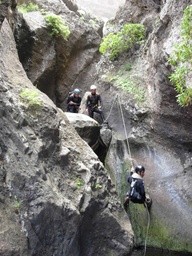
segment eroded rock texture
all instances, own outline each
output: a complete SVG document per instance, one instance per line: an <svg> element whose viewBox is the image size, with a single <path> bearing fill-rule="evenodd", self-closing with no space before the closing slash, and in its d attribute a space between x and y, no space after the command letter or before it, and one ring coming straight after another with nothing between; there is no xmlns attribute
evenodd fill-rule
<svg viewBox="0 0 192 256"><path fill-rule="evenodd" d="M138 164L146 166L145 184L148 191L153 199L153 204L151 213L152 223L153 227L149 233L149 243L155 246L172 249L192 251L192 246L191 242L192 235L192 231L190 227L191 220L191 205L192 199L190 189L192 180L191 175L192 158L191 151L192 144L191 137L191 120L192 114L191 107L181 108L176 101L176 93L168 78L172 71L168 62L168 58L173 49L174 44L179 41L181 21L183 15L183 11L192 1L187 1L177 2L169 0L165 1L126 1L125 7L118 14L114 22L114 26L121 25L128 22L141 23L146 26L146 42L139 48L132 52L128 52L126 56L122 56L117 60L109 64L104 59L100 63L100 73L105 68L102 76L100 82L109 88L103 96L108 105L108 95L110 94L112 98L112 103L118 92L123 110L126 126L127 134L129 134L129 141L134 165ZM110 170L113 170L114 176L119 184L119 190L122 191L122 174L126 178L125 171L130 164L130 158L128 149L126 145L124 127L118 102L114 107L109 119L109 123L113 129L117 131L113 139L106 163L110 165ZM134 93L130 93L122 92L119 85L121 80L125 84L130 82L134 83L136 88L140 87L145 94L144 101L140 100L136 100ZM113 82L105 81L110 77L118 77L118 72L121 72L121 78L118 78L119 84ZM127 62L132 65L129 71L125 70ZM137 233L140 237L139 228L137 224ZM109 113L110 105L105 109ZM105 66L110 66L110 72ZM143 232L143 239L145 236L145 232ZM121 23L118 21L121 17Z"/></svg>
<svg viewBox="0 0 192 256"><path fill-rule="evenodd" d="M12 29L14 29L16 21L17 13L16 11L17 1L13 0L2 0L0 3L0 30L2 25L2 24L5 18L7 18Z"/></svg>
<svg viewBox="0 0 192 256"><path fill-rule="evenodd" d="M115 189L106 171L96 155L87 144L79 136L64 114L48 97L33 86L24 71L18 57L12 32L6 19L2 26L0 36L0 53L1 57L0 68L1 72L0 79L0 114L1 118L0 127L0 188L1 192L0 201L0 224L1 228L0 237L0 254L8 256L15 255L25 256L33 255L38 256L67 255L115 255L113 256L127 255L133 245L133 233L127 217L119 202Z"/></svg>
<svg viewBox="0 0 192 256"><path fill-rule="evenodd" d="M167 249L192 251L191 208L191 169L192 163L191 120L192 114L191 107L183 108L179 107L176 101L176 93L168 78L172 71L168 62L168 58L173 49L174 44L179 41L181 21L184 9L191 4L191 0L178 1L170 0L161 1L157 0L127 0L124 7L119 11L115 19L105 26L104 33L112 31L116 32L126 23L143 23L146 28L146 39L140 47L138 45L112 62L107 58L103 58L99 61L98 49L102 34L102 24L85 13L78 12L74 3L53 1L37 1L37 4L47 12L58 14L65 20L72 33L67 42L59 38L50 38L43 15L39 12L19 16L15 33L19 55L26 72L32 83L44 92L60 107L65 110L65 103L68 92L78 86L82 91L82 96L88 89L90 84L96 83L104 101L104 110L113 134L110 149L107 155L106 164L117 187L122 197L126 190L126 169L130 167L130 158L123 121L124 120L134 164L143 164L146 168L145 187L153 199L153 204L151 212L151 228L149 232L148 245ZM93 209L89 203L89 191L99 187L97 175L103 175L104 169L94 165L98 160L92 151L85 150L81 140L77 139L74 128L68 133L60 132L61 127L68 127L65 117L60 118L60 111L46 98L52 107L50 111L43 107L40 113L35 110L31 113L24 115L20 108L18 95L23 87L28 83L26 76L21 70L20 64L16 61L17 69L9 65L14 63L15 57L10 57L11 61L6 65L11 75L6 75L1 82L3 86L2 92L6 94L6 107L1 107L1 113L4 118L10 113L12 121L2 127L17 127L17 132L12 134L10 128L3 128L1 156L2 166L2 182L5 182L7 190L3 190L5 195L10 195L10 199L3 197L1 201L7 205L13 204L15 199L17 205L28 200L19 196L26 183L14 191L17 199L9 192L13 189L9 184L17 184L23 178L12 178L11 171L6 171L13 157L12 169L16 166L20 173L28 167L22 167L19 159L31 169L33 178L29 183L31 187L26 189L35 193L34 185L40 193L33 200L35 206L32 211L38 224L46 211L41 209L45 194L51 191L47 184L52 184L54 193L49 195L48 210L57 196L60 200L60 204L64 210L63 192L74 191L67 197L69 204L69 208L73 207L68 200L74 200L73 220L80 225L80 233L76 232L76 225L71 227L75 236L70 239L71 243L79 248L81 253L91 254L96 249L89 249L79 235L82 231L90 233L90 227L87 223L89 216L81 218L82 222L77 222L85 208L90 212L90 222L94 226L100 215L91 216L97 207L108 205L107 210L103 210L102 221L106 219L106 211L114 208L109 204L103 203L108 193L102 191L96 196L93 191L93 198L101 198L102 203L93 200ZM146 223L141 221L141 225L137 223L136 232L138 239L138 244L144 244ZM21 221L20 215L14 215L7 219L14 220L16 233L20 228L20 223L24 223L24 231L27 226L26 221ZM40 229L35 228L35 234L44 239L40 251L47 250L45 245L52 238L45 238L41 233L42 225ZM85 194L79 195L77 186L82 186L79 177L83 178L88 189ZM114 248L125 248L114 241L108 242L108 236L103 233L105 243ZM19 241L19 245L15 250L22 247L23 251L28 250L24 234ZM121 85L125 86L133 83L136 92L132 89L131 93L122 90ZM146 212L136 209L136 216L146 220ZM88 245L100 234L94 230L89 237ZM28 126L32 129L27 136L19 133L22 126L28 131ZM43 188L36 187L37 173L42 180ZM15 102L11 93L18 88L15 84L20 85ZM46 124L33 129L37 124L42 123L36 117L46 120ZM33 149L36 153L36 159L29 164L30 155L34 155ZM107 255L102 249L98 246L98 255ZM51 172L57 178L57 170L59 179L50 180ZM79 166L75 164L81 157L85 158ZM5 43L8 54L13 47ZM1 59L2 71L5 67L5 58ZM17 146L9 145L10 136ZM60 251L71 250L70 246L65 250L62 243ZM138 92L138 87L144 94L143 99ZM29 215L29 227L34 217ZM121 255L118 249L111 255ZM73 180L69 174L74 174L71 170L76 170ZM66 184L61 183L63 172ZM14 149L7 155L7 148ZM97 241L93 243L93 248L97 248ZM39 243L35 237L32 244ZM29 207L25 206L22 217L26 211ZM4 105L4 94L0 94ZM94 159L94 164L89 160L90 156ZM122 105L123 117L119 106ZM61 140L67 141L62 146ZM75 143L71 142L75 135ZM4 206L2 212L7 213ZM41 200L40 191L44 196ZM55 239L53 244L59 244ZM40 216L36 212L43 212ZM26 159L22 158L24 152ZM67 223L63 216L63 222ZM56 216L55 222L59 221ZM25 80L20 78L24 76Z"/></svg>
<svg viewBox="0 0 192 256"><path fill-rule="evenodd" d="M68 92L73 90L76 87L84 87L86 91L96 78L95 63L98 56L98 46L101 41L102 29L102 22L85 14L80 15L75 8L69 8L69 2L67 3L59 1L36 1L40 9L43 9L46 14L53 13L60 16L69 28L70 30L70 35L67 41L60 37L50 37L50 29L46 28L45 15L42 15L40 11L27 13L19 16L16 28L15 35L19 55L20 59L29 78L35 86L45 93L60 107L64 110L66 110L66 99Z"/></svg>

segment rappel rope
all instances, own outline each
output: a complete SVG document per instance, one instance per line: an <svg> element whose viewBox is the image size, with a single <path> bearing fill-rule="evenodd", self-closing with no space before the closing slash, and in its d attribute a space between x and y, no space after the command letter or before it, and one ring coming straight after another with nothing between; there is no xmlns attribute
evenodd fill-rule
<svg viewBox="0 0 192 256"><path fill-rule="evenodd" d="M108 115L104 122L106 122L110 116L112 111L117 98L116 96L115 99L114 99L112 104Z"/></svg>
<svg viewBox="0 0 192 256"><path fill-rule="evenodd" d="M121 98L117 95L113 101L113 102L110 109L109 113L106 119L104 120L107 121L109 117L110 116L113 109L114 105L117 99L117 101L118 101L121 114L124 130L127 144L128 152L128 153L130 157L132 168L133 166L133 161L131 153L130 146L128 139L127 129L126 128L125 121L124 117L121 103L120 99ZM144 255L142 256L145 256L146 255L147 243L148 234L150 225L150 216L148 208L146 203L145 202L146 212L147 210L148 221L146 233L146 236L144 246Z"/></svg>
<svg viewBox="0 0 192 256"><path fill-rule="evenodd" d="M123 125L124 130L125 134L126 141L128 150L128 153L130 157L132 168L133 166L133 162L131 154L130 145L129 146L128 136L125 124L125 121L122 108L120 100L120 97L117 95L113 101L113 102L110 109L109 113L106 119L104 120L107 121L110 116L113 109L114 105L116 102L116 101L118 102L121 114Z"/></svg>
<svg viewBox="0 0 192 256"><path fill-rule="evenodd" d="M120 101L120 97L117 95L118 100L121 114L123 125L126 139L128 151L130 157L132 168L133 166L133 162L131 153L130 146L128 139L127 129L126 128L125 121L123 113L122 106Z"/></svg>
<svg viewBox="0 0 192 256"><path fill-rule="evenodd" d="M125 121L123 113L122 106L120 101L120 97L117 95L118 100L121 114L123 124L124 128L124 130L126 138L127 143L128 151L130 158L132 166L133 168L133 162L131 154L130 145L128 140L128 136L125 124ZM145 205L148 217L148 222L147 226L146 235L144 246L144 256L146 255L147 241L149 228L150 226L150 216L148 208L146 202Z"/></svg>
<svg viewBox="0 0 192 256"><path fill-rule="evenodd" d="M149 228L150 226L150 217L149 210L146 203L145 202L146 212L147 210L148 221L146 233L145 243L144 244L144 256L146 255L147 241Z"/></svg>

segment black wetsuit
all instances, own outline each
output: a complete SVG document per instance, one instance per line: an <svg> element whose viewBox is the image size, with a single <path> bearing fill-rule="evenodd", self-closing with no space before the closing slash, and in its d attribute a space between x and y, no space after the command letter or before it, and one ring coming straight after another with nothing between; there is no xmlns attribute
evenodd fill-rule
<svg viewBox="0 0 192 256"><path fill-rule="evenodd" d="M92 119L94 116L94 112L99 113L102 120L103 121L105 120L104 115L102 110L98 109L98 105L99 101L101 106L102 103L102 100L100 95L96 94L91 94L89 95L88 96L86 102L86 107L88 110L89 115Z"/></svg>
<svg viewBox="0 0 192 256"><path fill-rule="evenodd" d="M130 183L130 190L129 195L128 195L131 201L135 203L139 203L143 204L145 201L146 196L145 193L144 182L142 178L139 174L135 173L133 173L133 175L128 178L128 183ZM132 190L131 186L134 186L134 191ZM135 185L134 184L134 182L136 182Z"/></svg>
<svg viewBox="0 0 192 256"><path fill-rule="evenodd" d="M79 97L75 97L73 94L69 96L67 102L67 111L70 112L74 113L78 113L79 107L81 103L81 99L80 95ZM69 102L71 101L75 103L75 104L70 105Z"/></svg>

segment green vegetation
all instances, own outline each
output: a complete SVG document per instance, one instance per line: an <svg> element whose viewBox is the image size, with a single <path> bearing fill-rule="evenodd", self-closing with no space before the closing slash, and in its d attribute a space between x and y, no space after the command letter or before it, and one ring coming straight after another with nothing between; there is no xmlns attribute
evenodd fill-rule
<svg viewBox="0 0 192 256"><path fill-rule="evenodd" d="M94 27L96 25L96 21L92 19L90 19L89 22L92 27Z"/></svg>
<svg viewBox="0 0 192 256"><path fill-rule="evenodd" d="M178 94L177 97L177 101L180 105L184 107L190 105L192 105L192 88L187 81L191 82L192 66L192 43L191 39L192 35L192 6L188 6L185 10L181 26L181 34L182 40L180 44L175 45L174 50L170 56L169 61L169 62L173 67L174 65L174 71L170 77L169 78Z"/></svg>
<svg viewBox="0 0 192 256"><path fill-rule="evenodd" d="M160 18L157 18L153 24L153 26L154 28L159 25L161 21Z"/></svg>
<svg viewBox="0 0 192 256"><path fill-rule="evenodd" d="M35 4L31 2L32 3L26 4L24 4L18 5L18 10L23 13L31 12L36 11L40 10L39 9L39 7Z"/></svg>
<svg viewBox="0 0 192 256"><path fill-rule="evenodd" d="M78 189L81 189L85 182L84 181L81 177L79 177L77 178L75 183Z"/></svg>
<svg viewBox="0 0 192 256"><path fill-rule="evenodd" d="M39 94L37 90L33 89L29 89L25 88L26 89L22 89L22 91L19 96L20 96L23 102L28 104L31 108L32 107L42 106L42 103L40 99L38 98Z"/></svg>
<svg viewBox="0 0 192 256"><path fill-rule="evenodd" d="M59 37L60 35L64 40L68 40L67 39L70 34L70 32L69 27L68 27L60 16L53 14L49 14L45 16L46 24L50 29L51 27L51 36Z"/></svg>
<svg viewBox="0 0 192 256"><path fill-rule="evenodd" d="M15 213L19 213L19 212L21 209L23 201L17 198L17 196L15 196L14 199L15 199L13 203L13 206Z"/></svg>
<svg viewBox="0 0 192 256"><path fill-rule="evenodd" d="M143 89L136 85L136 83L135 83L131 80L130 80L125 79L120 82L119 81L119 86L125 91L131 94L137 102L144 102L145 100L145 91Z"/></svg>
<svg viewBox="0 0 192 256"><path fill-rule="evenodd" d="M131 168L131 164L129 160L125 160L123 166L122 165L121 181L120 180L121 184L120 191L119 190L120 196L120 198L122 205L124 201L124 197L127 193L129 189L129 186L127 181L128 177L129 174L128 174L127 170L130 170Z"/></svg>
<svg viewBox="0 0 192 256"><path fill-rule="evenodd" d="M114 60L116 58L122 53L126 51L127 51L134 46L135 43L140 44L144 38L144 34L145 30L144 26L140 24L125 24L121 30L117 33L111 33L107 35L107 36L103 38L103 41L100 46L99 51L103 54L109 52L109 54L110 60Z"/></svg>
<svg viewBox="0 0 192 256"><path fill-rule="evenodd" d="M166 219L158 218L156 214L153 211L153 207L150 213L150 225L148 235L147 244L149 247L160 248L165 250L182 251L191 251L192 249L192 243L187 243L183 238L183 237L178 234L177 235L170 224L166 222ZM147 213L145 208L144 205L136 204L135 204L131 202L129 204L128 211L127 211L134 231L135 237L136 246L143 246L146 238L146 233L147 229L148 219Z"/></svg>
<svg viewBox="0 0 192 256"><path fill-rule="evenodd" d="M102 188L102 184L101 186L98 182L95 186L96 189L98 189Z"/></svg>
<svg viewBox="0 0 192 256"><path fill-rule="evenodd" d="M145 90L143 86L142 85L142 78L137 76L130 76L130 72L132 69L132 65L128 64L127 63L128 66L127 67L123 67L123 71L121 68L115 75L112 75L110 72L106 77L106 81L111 82L117 87L119 87L125 92L129 94L135 99L138 104L144 103L145 101ZM127 68L128 70L128 71L126 70Z"/></svg>
<svg viewBox="0 0 192 256"><path fill-rule="evenodd" d="M131 71L132 67L133 66L129 63L126 63L125 66L125 70L127 71Z"/></svg>

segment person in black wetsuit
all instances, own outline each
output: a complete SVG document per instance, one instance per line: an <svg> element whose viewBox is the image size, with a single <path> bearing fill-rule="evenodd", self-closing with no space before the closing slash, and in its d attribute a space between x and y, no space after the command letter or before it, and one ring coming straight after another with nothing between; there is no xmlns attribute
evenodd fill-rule
<svg viewBox="0 0 192 256"><path fill-rule="evenodd" d="M78 113L78 112L80 108L81 101L81 97L79 96L80 92L80 90L79 89L75 89L72 94L68 97L67 104L67 111L70 112L74 113Z"/></svg>
<svg viewBox="0 0 192 256"><path fill-rule="evenodd" d="M129 200L133 202L133 203L137 203L147 205L148 208L150 208L152 201L149 196L145 193L145 190L143 178L145 173L145 169L144 166L136 166L134 172L131 172L131 174L128 178L128 182L130 185L130 190L127 194L124 201L124 205L125 207L129 204Z"/></svg>
<svg viewBox="0 0 192 256"><path fill-rule="evenodd" d="M102 104L102 100L100 95L96 93L96 91L97 87L95 85L91 85L90 89L92 94L88 95L86 102L86 110L91 118L95 117L94 116L94 112L99 113L102 120L104 123L105 118L104 117L103 111L101 110Z"/></svg>

